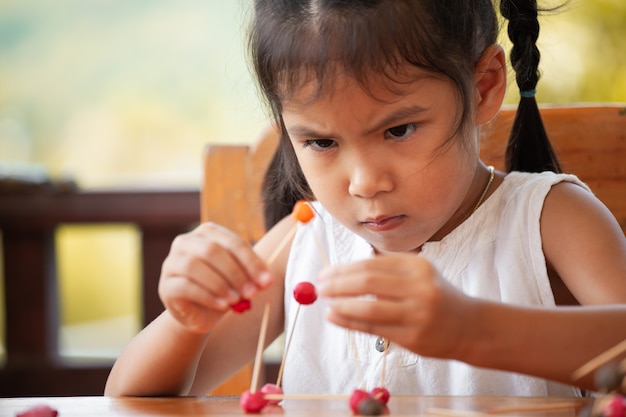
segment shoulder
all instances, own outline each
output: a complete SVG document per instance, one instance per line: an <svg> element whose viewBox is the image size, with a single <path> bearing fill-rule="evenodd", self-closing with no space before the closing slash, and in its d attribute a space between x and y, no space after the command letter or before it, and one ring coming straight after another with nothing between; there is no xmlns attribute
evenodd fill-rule
<svg viewBox="0 0 626 417"><path fill-rule="evenodd" d="M561 279L581 303L626 302L626 239L617 221L608 208L585 186L570 182L559 182L550 187L544 201L540 223L542 244L546 260L556 271Z"/></svg>
<svg viewBox="0 0 626 417"><path fill-rule="evenodd" d="M553 193L553 188L568 187L574 187L587 194L591 197L593 196L588 187L574 175L558 174L550 172L534 173L512 172L505 176L485 205L492 207L490 217L496 215L504 222L503 227L511 227L515 224L523 228L530 227L538 227L543 214L544 204L549 195Z"/></svg>
<svg viewBox="0 0 626 417"><path fill-rule="evenodd" d="M544 215L546 202L560 199L561 189L565 189L567 194L575 193L581 197L597 200L587 185L573 175L565 174L558 174L551 172L534 173L512 172L506 175L496 191L498 195L494 200L499 201L500 209L515 216L525 213L524 219L534 224L538 223Z"/></svg>
<svg viewBox="0 0 626 417"><path fill-rule="evenodd" d="M574 175L568 174L559 174L552 172L530 173L514 171L506 175L502 184L504 189L516 194L521 192L532 193L546 194L551 191L552 187L558 184L565 183L574 184L590 193L590 188Z"/></svg>
<svg viewBox="0 0 626 417"><path fill-rule="evenodd" d="M619 225L610 211L592 192L586 185L579 181L560 181L551 185L547 191L543 206L541 222L542 233L549 231L550 226L561 227L567 225L585 229L594 228L599 232L604 228L619 229Z"/></svg>

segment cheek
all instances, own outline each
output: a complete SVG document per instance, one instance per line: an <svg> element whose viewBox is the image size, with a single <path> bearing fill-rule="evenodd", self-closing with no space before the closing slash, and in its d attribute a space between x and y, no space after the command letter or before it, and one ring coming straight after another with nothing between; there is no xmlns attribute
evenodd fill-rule
<svg viewBox="0 0 626 417"><path fill-rule="evenodd" d="M327 199L328 197L337 195L338 191L342 184L341 175L334 164L325 164L323 165L318 162L299 157L298 160L302 171L306 179L308 184L316 199L321 200Z"/></svg>
<svg viewBox="0 0 626 417"><path fill-rule="evenodd" d="M416 176L422 187L422 198L430 202L429 206L435 211L439 211L443 214L455 209L459 206L471 184L478 158L462 146L453 145L442 154L434 157L424 170Z"/></svg>
<svg viewBox="0 0 626 417"><path fill-rule="evenodd" d="M313 155L305 149L304 151L296 153L300 167L316 200L321 202L328 208L335 204L345 204L345 199L348 195L349 181L346 175L345 166L341 158L326 158Z"/></svg>

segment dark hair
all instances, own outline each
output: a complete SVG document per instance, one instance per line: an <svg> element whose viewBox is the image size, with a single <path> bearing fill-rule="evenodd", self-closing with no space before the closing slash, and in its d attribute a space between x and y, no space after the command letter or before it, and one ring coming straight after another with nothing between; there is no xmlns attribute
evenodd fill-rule
<svg viewBox="0 0 626 417"><path fill-rule="evenodd" d="M519 88L521 96L508 141L505 158L507 171L541 172L546 171L562 172L558 159L550 143L534 96L540 75L538 68L540 53L536 45L536 41L539 35L538 8L536 0L503 0L500 4L501 15L509 20L507 33L513 44L510 56L511 63L516 75L516 82Z"/></svg>
<svg viewBox="0 0 626 417"><path fill-rule="evenodd" d="M451 80L456 88L462 114L458 115L458 130L467 127L471 119L474 68L484 49L496 42L499 29L496 11L490 0L256 0L249 40L250 57L259 88L281 132L281 140L266 175L263 188L265 224L268 228L289 213L297 200L314 198L299 166L282 120L282 103L290 98L289 94L311 80L317 80L316 97L333 88L333 75L340 69L367 90L369 77L380 75L392 77L407 64L441 75ZM534 44L538 31L536 2L531 1L503 0L501 4L502 14L510 20L509 32L514 44L514 68L523 81L519 88L534 89L538 78L537 67L539 55ZM527 135L519 127L528 124L543 128L539 112L520 112L515 122L520 135ZM516 155L527 145L515 135L511 153ZM534 98L524 98L520 104L520 110L536 104ZM527 35L526 30L536 32ZM514 169L520 165L515 161ZM527 123L526 118L535 120Z"/></svg>

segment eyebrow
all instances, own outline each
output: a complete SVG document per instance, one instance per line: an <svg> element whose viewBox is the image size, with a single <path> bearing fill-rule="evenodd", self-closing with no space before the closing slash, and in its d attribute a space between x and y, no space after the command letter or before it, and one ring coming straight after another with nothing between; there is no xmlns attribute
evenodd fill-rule
<svg viewBox="0 0 626 417"><path fill-rule="evenodd" d="M401 123L404 123L406 118L425 112L427 110L425 107L417 105L410 105L398 109L389 114L379 122L366 130L365 134L370 134L386 127L394 127Z"/></svg>
<svg viewBox="0 0 626 417"><path fill-rule="evenodd" d="M309 127L302 125L296 125L289 128L289 133L291 137L292 135L312 138L330 138L336 136L332 134L324 134L317 131Z"/></svg>
<svg viewBox="0 0 626 417"><path fill-rule="evenodd" d="M389 114L379 122L365 130L364 134L367 135L371 134L388 126L393 127L403 122L407 118L426 111L427 109L421 106L415 105L409 105L411 106L402 107ZM330 132L324 133L317 131L313 128L302 125L294 125L289 130L290 134L297 136L320 138L333 138L338 136Z"/></svg>

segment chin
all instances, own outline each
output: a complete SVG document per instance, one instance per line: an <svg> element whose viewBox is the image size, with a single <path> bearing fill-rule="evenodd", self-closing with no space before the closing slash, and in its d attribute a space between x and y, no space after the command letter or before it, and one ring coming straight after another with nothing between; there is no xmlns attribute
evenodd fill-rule
<svg viewBox="0 0 626 417"><path fill-rule="evenodd" d="M373 247L376 253L380 254L403 253L420 253L422 244L416 244L413 242L409 243L399 242L396 240L392 241L386 240L379 241L367 240Z"/></svg>

